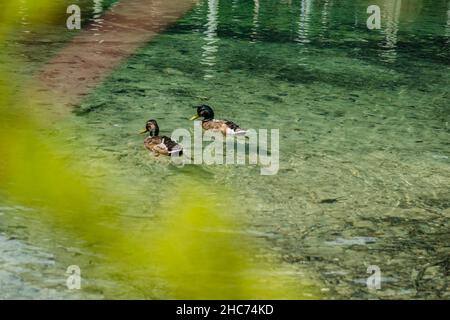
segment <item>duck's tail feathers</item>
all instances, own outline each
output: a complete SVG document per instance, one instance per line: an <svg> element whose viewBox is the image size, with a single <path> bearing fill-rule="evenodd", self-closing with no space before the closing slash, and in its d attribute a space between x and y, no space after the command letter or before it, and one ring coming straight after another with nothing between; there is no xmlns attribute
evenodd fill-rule
<svg viewBox="0 0 450 320"><path fill-rule="evenodd" d="M183 153L183 147L181 145L177 144L176 144L172 146L170 151L168 151L169 155L181 156Z"/></svg>
<svg viewBox="0 0 450 320"><path fill-rule="evenodd" d="M248 132L248 130L240 129L232 130L234 129L228 129L227 132L227 134L238 136L245 136Z"/></svg>

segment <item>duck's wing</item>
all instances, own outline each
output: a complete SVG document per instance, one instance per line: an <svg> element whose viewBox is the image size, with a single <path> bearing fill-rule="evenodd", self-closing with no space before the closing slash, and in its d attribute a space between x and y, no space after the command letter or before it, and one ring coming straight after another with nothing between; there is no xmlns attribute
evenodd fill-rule
<svg viewBox="0 0 450 320"><path fill-rule="evenodd" d="M248 131L242 129L235 123L231 121L227 120L207 120L209 121L204 121L202 124L203 129L208 130L220 131L221 132L225 135L235 135L244 134Z"/></svg>
<svg viewBox="0 0 450 320"><path fill-rule="evenodd" d="M177 153L180 155L182 154L182 150L183 150L182 146L177 142L166 136L163 136L162 139L161 147L165 149L168 155L169 154Z"/></svg>
<svg viewBox="0 0 450 320"><path fill-rule="evenodd" d="M224 120L224 123L226 127L226 134L229 135L245 135L247 132L247 130L240 128L241 127L232 121L226 120Z"/></svg>
<svg viewBox="0 0 450 320"><path fill-rule="evenodd" d="M162 140L161 137L155 136L151 137L147 137L144 141L144 145L148 150L153 151L154 147L157 145L161 144Z"/></svg>
<svg viewBox="0 0 450 320"><path fill-rule="evenodd" d="M222 130L225 125L225 121L221 120L204 120L202 123L202 128L205 130L211 130L222 131Z"/></svg>

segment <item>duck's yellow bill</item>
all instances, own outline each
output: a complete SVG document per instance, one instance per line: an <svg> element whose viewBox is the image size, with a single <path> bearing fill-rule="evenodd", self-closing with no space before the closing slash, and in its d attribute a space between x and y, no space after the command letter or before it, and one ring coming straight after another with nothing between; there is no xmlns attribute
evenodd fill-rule
<svg viewBox="0 0 450 320"><path fill-rule="evenodd" d="M149 131L146 129L144 129L140 131L139 134L143 134Z"/></svg>
<svg viewBox="0 0 450 320"><path fill-rule="evenodd" d="M199 118L199 115L195 115L190 118L191 121L196 119Z"/></svg>

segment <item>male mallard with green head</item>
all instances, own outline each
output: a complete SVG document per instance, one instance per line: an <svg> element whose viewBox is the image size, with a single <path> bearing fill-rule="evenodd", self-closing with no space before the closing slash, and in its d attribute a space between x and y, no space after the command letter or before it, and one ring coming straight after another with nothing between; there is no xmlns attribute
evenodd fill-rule
<svg viewBox="0 0 450 320"><path fill-rule="evenodd" d="M175 141L170 138L166 136L159 136L159 127L156 121L152 119L147 121L145 129L140 132L141 134L149 132L149 136L144 140L144 145L146 149L155 153L156 157L161 154L171 156L174 154L177 155L181 155L183 151L182 146Z"/></svg>
<svg viewBox="0 0 450 320"><path fill-rule="evenodd" d="M245 130L240 128L238 125L231 121L225 120L218 120L214 119L214 112L210 106L206 105L202 105L197 107L197 114L193 116L190 120L194 120L198 118L202 118L202 128L205 130L209 130L220 131L224 135L244 135L248 132Z"/></svg>

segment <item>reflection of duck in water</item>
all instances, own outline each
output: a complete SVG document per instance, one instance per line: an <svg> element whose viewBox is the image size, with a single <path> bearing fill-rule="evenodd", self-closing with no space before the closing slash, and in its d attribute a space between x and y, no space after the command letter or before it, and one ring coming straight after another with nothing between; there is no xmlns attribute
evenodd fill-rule
<svg viewBox="0 0 450 320"><path fill-rule="evenodd" d="M214 113L211 107L207 105L202 105L197 107L197 114L193 116L190 120L194 120L201 117L203 118L202 123L202 128L205 130L209 130L220 131L224 135L245 135L247 132L247 130L241 129L238 125L231 121L225 120L218 120L214 119Z"/></svg>
<svg viewBox="0 0 450 320"><path fill-rule="evenodd" d="M156 157L160 154L171 156L173 154L178 155L182 155L182 146L175 141L170 138L166 136L158 136L159 132L159 128L156 120L148 120L145 129L140 132L141 134L149 132L149 136L144 141L144 145L146 149L155 153Z"/></svg>

